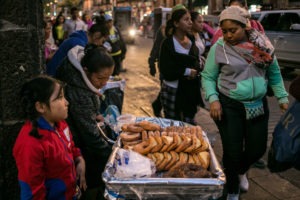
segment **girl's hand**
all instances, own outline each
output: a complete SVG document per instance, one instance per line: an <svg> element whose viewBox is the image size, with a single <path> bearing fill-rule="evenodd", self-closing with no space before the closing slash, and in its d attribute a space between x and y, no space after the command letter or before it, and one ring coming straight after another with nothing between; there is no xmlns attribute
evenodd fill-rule
<svg viewBox="0 0 300 200"><path fill-rule="evenodd" d="M210 105L210 113L211 117L215 120L221 120L222 110L222 108L220 103L218 100L213 102Z"/></svg>
<svg viewBox="0 0 300 200"><path fill-rule="evenodd" d="M79 184L80 190L81 188L84 192L87 188L87 187L85 175L85 162L82 156L78 156L80 157L77 157L75 161L76 165L76 170L77 180L79 180Z"/></svg>
<svg viewBox="0 0 300 200"><path fill-rule="evenodd" d="M288 103L283 103L279 105L280 108L283 114L288 108Z"/></svg>

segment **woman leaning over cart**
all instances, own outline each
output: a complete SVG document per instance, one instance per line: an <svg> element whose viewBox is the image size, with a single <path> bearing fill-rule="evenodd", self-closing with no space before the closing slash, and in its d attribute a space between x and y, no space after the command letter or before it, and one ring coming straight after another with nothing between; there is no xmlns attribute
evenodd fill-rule
<svg viewBox="0 0 300 200"><path fill-rule="evenodd" d="M197 107L202 101L200 93L200 85L199 72L200 70L198 49L195 44L195 39L187 34L191 32L192 24L190 13L182 5L178 5L173 8L171 18L167 23L166 30L166 37L161 46L159 60L160 72L163 78L161 93L161 99L166 119L167 118L179 120L194 124L193 118L197 111Z"/></svg>
<svg viewBox="0 0 300 200"><path fill-rule="evenodd" d="M249 186L246 173L251 165L260 158L265 153L267 144L269 110L266 97L267 85L271 86L274 93L278 100L280 108L284 111L287 109L288 105L287 93L284 87L277 60L273 53L274 49L267 38L254 29L248 28L248 15L243 8L232 6L224 10L220 16L220 26L224 35L211 48L207 58L205 67L202 73L202 82L206 96L210 103L210 112L211 116L215 121L219 129L221 136L223 148L223 163L227 180L227 184L228 192L227 199L234 200L238 200L240 190L247 191Z"/></svg>
<svg viewBox="0 0 300 200"><path fill-rule="evenodd" d="M67 121L73 133L75 144L80 148L86 163L86 173L87 189L85 193L83 193L83 199L94 200L104 199L103 194L105 186L101 176L108 158L111 152L111 147L101 136L97 127L97 122L103 120L103 118L99 113L100 102L99 101L99 89L104 86L113 72L114 66L113 60L105 49L92 45L87 45L84 50L82 46L77 46L70 50L67 58L58 69L56 74L57 78L67 83L66 90L66 97L69 103L69 113Z"/></svg>

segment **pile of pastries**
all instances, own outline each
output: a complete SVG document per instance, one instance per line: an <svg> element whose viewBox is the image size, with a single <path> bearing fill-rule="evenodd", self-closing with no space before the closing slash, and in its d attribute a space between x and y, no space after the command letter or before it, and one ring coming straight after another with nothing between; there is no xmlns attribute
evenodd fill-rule
<svg viewBox="0 0 300 200"><path fill-rule="evenodd" d="M203 137L201 126L187 126L185 127L173 126L162 128L158 125L147 121L142 121L132 124L124 124L122 127L122 132L120 135L123 146L126 149L130 149L148 157L153 160L158 171L166 171L176 169L182 165L187 164L194 164L200 166L204 169L208 169L210 162L209 144L207 142Z"/></svg>

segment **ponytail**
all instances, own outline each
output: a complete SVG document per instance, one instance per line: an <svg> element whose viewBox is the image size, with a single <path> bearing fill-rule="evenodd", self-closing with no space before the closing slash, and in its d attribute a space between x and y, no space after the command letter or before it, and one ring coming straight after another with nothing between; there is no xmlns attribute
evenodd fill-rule
<svg viewBox="0 0 300 200"><path fill-rule="evenodd" d="M50 107L50 98L55 88L55 84L59 84L62 88L63 87L62 83L55 79L48 76L42 75L40 75L28 81L22 86L20 94L21 100L21 105L23 106L23 110L27 119L31 121L32 125L32 129L30 133L30 135L34 137L39 139L42 137L38 132L37 127L38 129L38 124L37 120L42 115L37 111L35 106L36 102L38 102L43 103L49 107Z"/></svg>
<svg viewBox="0 0 300 200"><path fill-rule="evenodd" d="M93 44L87 44L84 50L84 56L81 61L82 68L83 67L85 67L91 73L96 73L106 68L110 68L114 66L114 62L113 59L103 47L99 47Z"/></svg>
<svg viewBox="0 0 300 200"><path fill-rule="evenodd" d="M32 123L32 129L30 133L29 134L29 135L34 137L38 139L42 138L42 135L39 134L37 129L38 127L37 119L35 119L31 121Z"/></svg>
<svg viewBox="0 0 300 200"><path fill-rule="evenodd" d="M175 22L179 22L182 17L187 13L190 12L187 9L183 8L176 10L173 12L172 13L171 17L167 22L165 32L166 37L170 37L171 36L175 33L176 29L175 25L174 24Z"/></svg>

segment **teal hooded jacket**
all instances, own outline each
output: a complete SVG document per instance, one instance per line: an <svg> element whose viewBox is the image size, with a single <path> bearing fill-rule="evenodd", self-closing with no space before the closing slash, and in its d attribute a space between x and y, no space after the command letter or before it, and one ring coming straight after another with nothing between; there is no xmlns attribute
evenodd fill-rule
<svg viewBox="0 0 300 200"><path fill-rule="evenodd" d="M288 103L288 94L285 89L277 60L275 56L271 65L266 68L262 68L258 67L252 63L249 63L228 45L224 41L221 37L211 48L208 55L204 69L201 74L202 76L202 83L205 93L205 98L211 103L214 101L219 100L218 96L219 92L231 98L241 102L255 101L263 98L266 94L268 85L272 88L275 97L278 99L279 103Z"/></svg>

